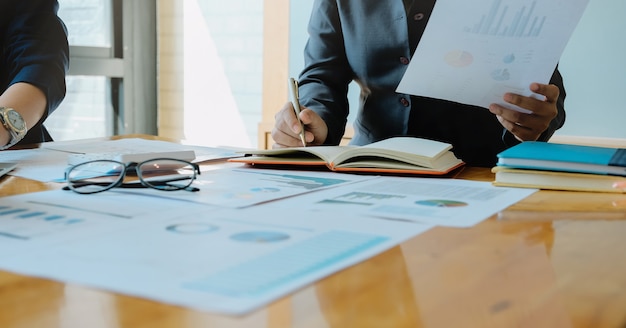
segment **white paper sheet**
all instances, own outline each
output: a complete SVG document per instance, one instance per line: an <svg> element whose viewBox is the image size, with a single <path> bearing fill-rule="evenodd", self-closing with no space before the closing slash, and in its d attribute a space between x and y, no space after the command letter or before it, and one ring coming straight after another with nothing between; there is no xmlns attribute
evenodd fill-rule
<svg viewBox="0 0 626 328"><path fill-rule="evenodd" d="M455 179L423 178L380 177L376 179L342 186L320 193L313 193L280 202L275 205L287 208L299 208L305 211L329 211L333 213L359 213L372 217L394 221L418 222L451 227L470 227L480 222L536 192L538 189L511 188L495 187L489 182L481 182Z"/></svg>
<svg viewBox="0 0 626 328"><path fill-rule="evenodd" d="M145 193L109 191L88 196L61 190L33 193L0 198L0 269L94 287L196 309L229 314L246 313L342 269L369 258L427 230L437 224L455 226L468 226L484 219L530 194L535 190L494 187L485 182L444 179L352 176L331 172L303 172L248 169L224 169L212 171L216 174L203 182L213 182L215 187L200 186L206 193L149 191ZM250 192L250 187L285 189L259 196ZM247 196L229 204L227 194Z"/></svg>
<svg viewBox="0 0 626 328"><path fill-rule="evenodd" d="M397 88L398 92L447 100L484 107L495 103L525 112L529 111L506 103L501 99L506 92L530 96L529 85L533 82L548 83L563 51L589 0L493 0L489 1L437 0L428 24L404 76Z"/></svg>
<svg viewBox="0 0 626 328"><path fill-rule="evenodd" d="M64 179L64 173L67 166L67 153L44 149L36 148L38 149L31 149L3 151L0 155L2 161L19 163L17 168L10 172L9 175L17 176L44 182L49 182Z"/></svg>
<svg viewBox="0 0 626 328"><path fill-rule="evenodd" d="M117 140L83 140L42 143L41 147L45 149L55 150L70 153L108 153L129 154L147 152L162 152L188 150L194 150L197 162L202 161L209 161L219 159L224 159L243 156L234 150L223 148L209 147L179 144L177 143L158 140L152 140L137 138L125 138Z"/></svg>
<svg viewBox="0 0 626 328"><path fill-rule="evenodd" d="M298 171L286 170L273 170L250 168L240 164L202 172L197 178L192 185L200 189L198 192L177 192L173 193L150 189L115 189L116 192L124 192L130 194L140 194L177 199L222 207L241 208L320 190L377 178L376 176L344 174L332 172Z"/></svg>
<svg viewBox="0 0 626 328"><path fill-rule="evenodd" d="M0 198L0 219L7 227L0 233L0 262L0 267L6 270L99 288L201 310L231 314L245 313L337 271L364 260L430 228L427 224L386 221L364 217L356 213L339 217L299 211L284 211L270 203L245 209L219 209L201 204L154 198L151 206L149 197L114 193L93 196L69 194L59 190ZM103 213L75 208L78 198L86 199Z"/></svg>
<svg viewBox="0 0 626 328"><path fill-rule="evenodd" d="M161 152L187 150L194 150L196 157L195 162L208 162L243 156L233 149L186 145L163 141L134 138L127 138L118 140L108 140L92 139L52 142L42 143L40 148L23 150L3 151L0 155L0 161L18 163L18 167L9 174L44 182L58 182L64 180L64 173L68 165L68 153L115 153L144 152Z"/></svg>

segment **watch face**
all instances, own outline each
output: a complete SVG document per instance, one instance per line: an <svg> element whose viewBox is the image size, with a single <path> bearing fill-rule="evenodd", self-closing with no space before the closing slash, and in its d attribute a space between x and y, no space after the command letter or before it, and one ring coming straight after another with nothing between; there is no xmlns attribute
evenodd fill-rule
<svg viewBox="0 0 626 328"><path fill-rule="evenodd" d="M22 131L25 127L25 123L19 113L17 113L17 112L12 110L7 112L7 116L8 118L9 124L16 128L16 129Z"/></svg>

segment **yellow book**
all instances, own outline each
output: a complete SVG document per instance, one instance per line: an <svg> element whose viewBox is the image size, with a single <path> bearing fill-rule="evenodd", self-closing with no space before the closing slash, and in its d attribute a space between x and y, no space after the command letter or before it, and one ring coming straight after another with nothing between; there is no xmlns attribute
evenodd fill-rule
<svg viewBox="0 0 626 328"><path fill-rule="evenodd" d="M620 176L585 173L580 173L540 170L522 169L499 166L495 166L492 170L495 174L495 179L492 184L498 186L533 188L541 189L560 190L599 192L626 193L626 190L612 187L614 183L620 181L626 181L626 177Z"/></svg>

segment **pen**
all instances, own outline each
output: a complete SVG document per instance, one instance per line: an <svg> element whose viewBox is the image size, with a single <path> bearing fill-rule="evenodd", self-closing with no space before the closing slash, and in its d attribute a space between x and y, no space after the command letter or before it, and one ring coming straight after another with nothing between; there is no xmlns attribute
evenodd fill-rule
<svg viewBox="0 0 626 328"><path fill-rule="evenodd" d="M289 84L291 100L296 116L300 124L301 129L300 134L300 138L302 142L303 147L306 147L305 134L304 126L299 116L300 114L300 105L298 91L298 82L293 78L289 78Z"/></svg>

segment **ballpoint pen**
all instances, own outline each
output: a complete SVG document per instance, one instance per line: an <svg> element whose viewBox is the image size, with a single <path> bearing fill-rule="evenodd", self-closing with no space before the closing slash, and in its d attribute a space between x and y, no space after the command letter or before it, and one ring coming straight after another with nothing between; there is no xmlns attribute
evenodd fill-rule
<svg viewBox="0 0 626 328"><path fill-rule="evenodd" d="M302 142L303 147L306 147L306 145L304 125L299 117L300 113L300 106L298 90L298 82L293 78L289 78L289 84L291 100L296 116L300 124L301 129L300 134L300 138Z"/></svg>

